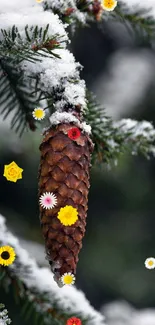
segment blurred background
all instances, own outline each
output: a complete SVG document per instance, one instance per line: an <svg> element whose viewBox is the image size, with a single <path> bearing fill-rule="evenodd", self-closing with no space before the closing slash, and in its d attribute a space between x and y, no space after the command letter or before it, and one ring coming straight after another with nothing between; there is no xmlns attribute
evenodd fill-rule
<svg viewBox="0 0 155 325"><path fill-rule="evenodd" d="M110 325L120 325L127 324L127 318L117 323L112 322L108 305L121 316L118 310L126 307L124 314L131 316L134 309L155 308L155 270L149 270L145 268L144 263L147 257L155 257L155 159L147 160L140 156L124 155L119 161L118 165L109 170L105 165L103 169L98 166L94 166L91 171L91 185L89 197L89 207L87 221L87 229L78 265L76 286L85 292L87 298L96 309L101 309L106 315ZM141 39L137 38L133 32L129 32L122 24L110 21L105 21L98 27L94 24L87 28L78 30L72 39L71 48L76 58L84 67L81 75L86 81L88 88L96 94L99 102L106 108L107 115L111 116L116 120L129 117L140 121L144 119L150 121L155 125L155 51L145 42ZM40 155L38 148L42 138L41 133L41 128L34 132L25 133L21 139L10 128L10 118L4 121L0 118L0 213L6 217L8 227L20 240L23 247L30 251L31 256L35 256L40 265L48 265L45 259L44 246L39 221L39 216L37 198L37 178ZM3 175L4 165L14 161L24 170L22 179L15 184L7 181ZM1 291L0 300L6 304L9 312L12 304L11 299ZM155 313L153 323L146 321L144 325L149 325L155 324ZM127 301L130 305L124 302L113 305L117 301ZM153 6L153 1L147 1L147 5ZM18 313L14 305L12 313ZM138 319L135 325L143 325ZM144 4L141 0L141 8ZM154 15L155 9L151 9ZM137 3L133 0L130 3Z"/></svg>

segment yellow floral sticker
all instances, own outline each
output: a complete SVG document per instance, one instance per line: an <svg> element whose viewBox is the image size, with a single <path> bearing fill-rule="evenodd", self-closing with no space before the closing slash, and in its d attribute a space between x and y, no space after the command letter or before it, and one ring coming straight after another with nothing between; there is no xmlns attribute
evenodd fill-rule
<svg viewBox="0 0 155 325"><path fill-rule="evenodd" d="M102 0L102 8L107 11L113 11L117 5L117 1L115 0Z"/></svg>
<svg viewBox="0 0 155 325"><path fill-rule="evenodd" d="M6 177L7 180L9 181L16 182L18 179L22 179L22 174L23 170L24 169L20 168L14 161L8 165L4 165L4 172L3 176Z"/></svg>

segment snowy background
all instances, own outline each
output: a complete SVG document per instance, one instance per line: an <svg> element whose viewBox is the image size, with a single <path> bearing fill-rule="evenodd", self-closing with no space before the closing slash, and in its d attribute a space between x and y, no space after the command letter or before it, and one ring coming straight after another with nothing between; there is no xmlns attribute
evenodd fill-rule
<svg viewBox="0 0 155 325"><path fill-rule="evenodd" d="M86 293L87 298L95 308L102 310L107 319L108 325L155 325L155 271L146 270L144 266L145 259L150 256L155 256L155 238L154 234L155 224L155 206L154 202L155 184L155 160L147 161L141 157L124 156L120 161L118 166L109 171L105 168L102 172L99 168L93 168L91 175L91 186L89 198L89 208L87 222L87 232L84 240L77 271L77 287ZM74 36L70 45L77 61L83 65L84 69L81 75L87 82L87 86L95 92L100 103L106 108L106 112L115 119L130 117L134 119L152 121L155 126L155 52L137 39L128 34L127 30L121 24L109 21L105 21L99 29L94 23L90 28L78 30ZM38 147L41 140L41 129L34 133L25 134L21 139L12 131L10 138L10 117L5 121L0 120L0 181L1 185L0 212L6 216L8 226L13 233L19 237L22 246L30 252L32 257L37 256L37 262L42 266L49 266L44 258L44 248L39 224L37 200L37 178L39 159ZM2 177L4 165L14 160L24 171L23 181L12 184ZM125 1L129 6L152 7L151 14L155 16L155 0L139 1L129 0ZM12 300L1 291L0 298L11 309ZM12 314L16 317L15 325L19 324L16 307L13 306ZM0 8L4 9L8 1L0 0ZM26 4L32 0L22 1L22 7ZM21 6L21 1L15 1ZM14 4L10 2L9 7Z"/></svg>

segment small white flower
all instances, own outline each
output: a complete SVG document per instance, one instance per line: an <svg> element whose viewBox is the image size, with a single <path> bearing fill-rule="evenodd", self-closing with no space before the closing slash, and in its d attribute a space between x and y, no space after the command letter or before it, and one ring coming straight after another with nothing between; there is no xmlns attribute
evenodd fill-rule
<svg viewBox="0 0 155 325"><path fill-rule="evenodd" d="M45 112L43 108L38 108L40 107L36 108L35 108L33 112L32 113L32 114L34 118L34 119L38 120L42 120L45 116Z"/></svg>
<svg viewBox="0 0 155 325"><path fill-rule="evenodd" d="M61 276L61 282L65 285L73 285L75 282L75 276L70 272L66 273L63 273L65 274Z"/></svg>
<svg viewBox="0 0 155 325"><path fill-rule="evenodd" d="M48 192L45 193L40 197L39 201L41 206L46 209L52 209L57 203L57 199L55 195L55 194Z"/></svg>
<svg viewBox="0 0 155 325"><path fill-rule="evenodd" d="M145 267L149 269L154 269L155 267L155 258L151 257L150 257L146 259L145 262Z"/></svg>

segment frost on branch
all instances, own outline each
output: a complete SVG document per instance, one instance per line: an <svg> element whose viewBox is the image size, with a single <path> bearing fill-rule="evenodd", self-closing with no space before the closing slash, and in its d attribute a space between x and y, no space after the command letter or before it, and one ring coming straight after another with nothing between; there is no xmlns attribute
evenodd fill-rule
<svg viewBox="0 0 155 325"><path fill-rule="evenodd" d="M101 312L103 312L106 317L106 318L108 325L154 325L155 323L155 309L153 308L147 308L138 310L136 309L131 305L127 302L123 300L124 301L116 301L109 303L105 305L101 308Z"/></svg>
<svg viewBox="0 0 155 325"><path fill-rule="evenodd" d="M23 42L26 40L25 30L25 26L28 25L29 27L34 26L43 27L41 28L46 28L46 27L49 22L49 29L48 31L49 35L60 34L58 35L64 36L64 41L68 41L68 37L67 33L64 28L64 24L60 21L57 15L55 15L51 12L46 11L48 12L43 11L42 7L38 6L34 6L34 1L32 1L30 6L22 8L17 9L16 7L16 3L14 3L14 7L12 6L6 8L6 13L5 10L5 4L2 11L0 11L0 28L4 30L8 30L14 25L16 25L22 38ZM0 34L0 39L2 39L2 34ZM9 0L6 0L6 4L7 4ZM0 10L1 8L1 2L0 4Z"/></svg>
<svg viewBox="0 0 155 325"><path fill-rule="evenodd" d="M22 71L26 79L30 78L38 78L39 82L39 87L44 94L51 96L55 94L56 99L54 100L54 104L58 103L59 108L63 110L64 106L69 104L73 106L80 105L82 111L82 108L86 107L85 90L85 84L84 80L80 80L79 70L81 69L81 65L75 62L75 59L72 53L66 49L66 42L69 40L65 28L65 26L57 16L51 12L43 10L42 6L34 7L25 7L16 12L16 7L11 7L11 12L1 13L0 16L0 28L8 32L9 32L14 24L17 28L23 43L27 41L25 31L25 26L28 26L28 31L31 37L32 32L31 27L39 26L37 28L45 28L49 23L48 34L49 38L58 34L60 39L63 39L63 43L61 43L62 48L52 50L55 57L51 58L48 54L44 58L41 51L37 58L40 62L35 63L24 60L21 64L18 65L18 69ZM3 40L3 35L1 33L0 40Z"/></svg>
<svg viewBox="0 0 155 325"><path fill-rule="evenodd" d="M121 120L113 123L114 130L116 130L117 136L123 137L124 141L124 146L127 145L131 146L133 156L134 155L140 152L144 153L148 157L150 154L155 155L155 130L153 126L150 122L146 121L139 122L134 120L128 119L123 119Z"/></svg>
<svg viewBox="0 0 155 325"><path fill-rule="evenodd" d="M116 163L120 157L120 155L126 152L130 154L135 155L141 154L148 158L153 155L155 157L155 129L152 123L145 121L139 121L128 119L123 119L119 121L114 121L106 115L104 108L98 104L94 95L88 92L87 96L88 100L88 110L85 111L84 116L85 120L91 127L92 140L95 145L94 151L92 155L92 163L96 164L101 163L108 163L108 165L112 163Z"/></svg>
<svg viewBox="0 0 155 325"><path fill-rule="evenodd" d="M21 44L27 46L27 35L25 31L25 26L27 26L27 31L30 37L34 41L28 44L30 51L35 43L34 35L33 33L36 28L44 30L49 24L47 36L50 39L56 36L55 40L61 47L52 49L52 56L46 52L46 58L44 55L43 48L39 42L42 42L38 37L37 42L40 51L35 49L35 53L37 53L37 62L31 61L25 58L22 62L17 64L18 74L22 77L24 82L32 80L37 81L37 87L31 86L32 92L36 94L40 101L40 106L43 98L53 103L51 111L65 112L74 113L76 111L81 115L87 105L86 94L86 88L85 81L80 79L80 71L82 67L79 63L76 62L72 53L66 48L67 42L69 42L68 36L65 29L67 25L62 23L57 14L50 11L44 11L42 4L38 5L31 0L25 2L28 4L19 4L19 11L16 7L18 1L11 5L9 10L7 6L9 0L5 1L3 10L0 14L0 29L5 30L8 34L12 29L12 25L18 28L19 39L15 38L14 45L20 48ZM84 124L84 128L90 132L90 127ZM0 40L3 41L3 32L0 36ZM8 11L5 12L5 5Z"/></svg>
<svg viewBox="0 0 155 325"><path fill-rule="evenodd" d="M46 10L50 10L50 9L54 12L58 13L61 19L68 22L72 25L72 31L74 32L77 22L81 25L85 25L88 23L87 22L101 19L101 17L104 13L104 19L107 15L103 12L101 4L101 0L64 0L46 0L43 4L43 5Z"/></svg>
<svg viewBox="0 0 155 325"><path fill-rule="evenodd" d="M86 124L86 122L84 122L80 123L78 119L73 115L71 113L63 112L55 112L50 118L50 124L53 125L58 125L60 123L65 122L63 123L67 122L66 123L74 122L76 126L82 128L86 133L91 134L91 129L90 125Z"/></svg>
<svg viewBox="0 0 155 325"><path fill-rule="evenodd" d="M76 105L80 105L84 107L86 106L85 94L85 82L79 78L79 69L81 69L81 65L75 62L74 56L66 49L56 49L52 51L61 57L61 59L57 58L44 58L44 59L40 57L41 62L39 62L36 64L29 62L22 62L21 68L24 72L27 77L31 74L31 76L35 77L39 75L40 77L40 89L46 93L53 93L57 88L59 93L57 96L58 105L61 109L62 105L69 103L74 106Z"/></svg>
<svg viewBox="0 0 155 325"><path fill-rule="evenodd" d="M8 312L7 309L3 309L5 306L2 304L0 304L0 325L6 325L11 324L11 320L8 316L8 314L7 316Z"/></svg>
<svg viewBox="0 0 155 325"><path fill-rule="evenodd" d="M113 161L117 162L117 160L121 153L128 152L134 155L143 154L148 160L151 155L155 156L155 130L153 126L150 122L146 121L141 122L129 119L123 119L119 121L115 122L112 121L107 118L103 118L102 122L103 136L103 142L105 150L104 155L104 159L109 162L113 160Z"/></svg>
<svg viewBox="0 0 155 325"><path fill-rule="evenodd" d="M44 268L39 268L35 260L31 258L26 250L21 247L18 240L12 233L7 230L5 223L5 218L0 215L0 245L8 245L12 246L15 250L17 256L15 262L7 268L8 272L15 274L22 282L29 292L30 297L31 301L36 300L43 296L44 293L46 293L46 300L39 305L38 306L39 302L36 302L36 310L41 313L45 313L46 318L48 316L47 311L55 305L57 306L57 312L67 313L74 315L80 315L81 319L90 319L85 325L105 325L104 321L104 317L98 312L94 310L94 309L86 299L82 291L79 290L72 286L71 287L65 286L63 288L59 288L53 279L53 276L49 268L42 267ZM44 324L49 324L48 320L48 322ZM63 322L59 324L65 324Z"/></svg>

